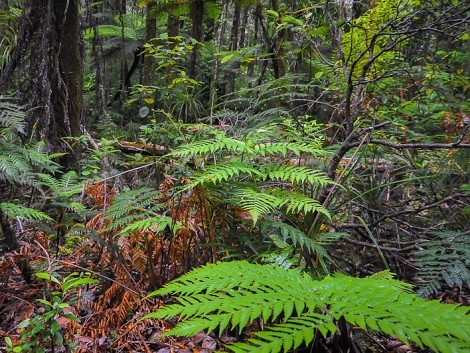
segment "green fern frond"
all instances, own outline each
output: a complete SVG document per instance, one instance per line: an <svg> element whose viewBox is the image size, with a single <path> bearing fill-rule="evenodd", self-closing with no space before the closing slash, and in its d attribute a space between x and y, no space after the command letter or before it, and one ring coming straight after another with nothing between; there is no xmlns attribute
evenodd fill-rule
<svg viewBox="0 0 470 353"><path fill-rule="evenodd" d="M28 220L34 221L35 220L42 220L53 221L53 219L43 212L35 209L19 205L12 203L0 203L0 211L4 212L9 218L15 219L18 217Z"/></svg>
<svg viewBox="0 0 470 353"><path fill-rule="evenodd" d="M121 230L120 234L129 234L136 231L143 231L150 230L156 234L160 233L167 228L171 230L173 234L183 227L180 223L175 223L171 217L163 216L155 216L151 217L131 223Z"/></svg>
<svg viewBox="0 0 470 353"><path fill-rule="evenodd" d="M177 148L172 152L166 155L168 157L179 157L198 156L212 154L224 150L228 152L237 152L241 153L247 150L248 148L245 143L239 140L234 139L225 137L222 137L217 139L201 141L183 145Z"/></svg>
<svg viewBox="0 0 470 353"><path fill-rule="evenodd" d="M257 319L263 319L267 330L257 333L245 343L237 343L226 347L236 352L260 352L275 353L297 348L303 343L307 344L313 341L315 329L325 336L337 332L335 322L343 317L350 323L365 330L373 330L396 336L405 343L412 341L422 347L426 346L437 352L467 352L470 348L470 319L468 308L425 300L407 292L409 288L385 274L361 279L340 275L317 281L297 271L239 261L235 262L211 264L195 269L154 292L149 296L175 294L179 304L165 306L143 318L167 318L179 316L183 321L164 335L179 334L187 336L193 335L202 330L222 330L229 327L240 331L243 327ZM281 323L272 323L277 319L281 319Z"/></svg>
<svg viewBox="0 0 470 353"><path fill-rule="evenodd" d="M316 257L321 268L327 273L329 272L327 262L331 259L326 247L336 241L340 238L349 236L348 234L337 232L327 232L315 233L309 238L303 231L291 225L279 221L265 220L260 220L260 228L264 234L268 234L271 240L281 252L278 251L265 257L267 263L276 264L281 264L289 266L290 263L298 263L298 259L299 249L306 251L310 254Z"/></svg>
<svg viewBox="0 0 470 353"><path fill-rule="evenodd" d="M235 160L230 160L216 164L206 166L204 171L197 172L191 177L192 183L187 187L193 188L201 184L210 183L215 184L228 181L229 179L240 176L242 174L261 177L262 173L252 165L233 159Z"/></svg>
<svg viewBox="0 0 470 353"><path fill-rule="evenodd" d="M266 193L262 193L252 188L241 188L233 191L233 196L229 201L234 204L246 210L250 214L253 219L253 223L256 224L257 220L262 216L275 212L280 204L280 200L275 196Z"/></svg>
<svg viewBox="0 0 470 353"><path fill-rule="evenodd" d="M315 156L323 156L328 154L319 144L306 143L294 142L272 142L270 143L265 143L257 144L253 146L253 152L258 155L265 156L270 155L281 154L284 158L289 151L293 153L297 156L299 156L303 153L307 153Z"/></svg>
<svg viewBox="0 0 470 353"><path fill-rule="evenodd" d="M82 185L79 179L78 174L74 171L69 171L61 176L60 178L56 178L50 174L38 173L36 175L39 181L38 185L45 187L53 191L57 196L62 197L71 197L78 194L82 193Z"/></svg>
<svg viewBox="0 0 470 353"><path fill-rule="evenodd" d="M154 204L159 193L153 189L149 188L140 188L138 189L125 191L118 195L116 195L111 205L107 209L105 213L105 218L112 221L116 221L125 216L131 214L135 211L141 211L145 210L153 204Z"/></svg>
<svg viewBox="0 0 470 353"><path fill-rule="evenodd" d="M32 185L35 179L33 170L28 160L24 158L22 151L17 147L0 140L0 181L2 181L22 185Z"/></svg>
<svg viewBox="0 0 470 353"><path fill-rule="evenodd" d="M264 175L264 180L268 179L275 180L288 181L293 184L308 183L316 185L324 186L333 183L327 176L325 173L309 168L305 166L285 165L274 164L270 164L265 166L260 169L261 175Z"/></svg>
<svg viewBox="0 0 470 353"><path fill-rule="evenodd" d="M274 233L273 235L281 237L283 241L293 245L295 247L304 247L309 250L311 250L312 243L312 239L308 237L304 232L297 227L278 221L266 220L260 220L260 227L263 233Z"/></svg>
<svg viewBox="0 0 470 353"><path fill-rule="evenodd" d="M456 284L460 289L464 286L470 287L470 246L470 234L459 231L444 231L432 233L434 239L421 244L422 249L417 252L417 259L416 263L420 268L416 275L417 283L419 287L417 291L420 295L425 296L438 293L441 290L443 282L452 288Z"/></svg>
<svg viewBox="0 0 470 353"><path fill-rule="evenodd" d="M272 195L276 197L279 202L275 206L280 207L287 206L286 212L289 213L302 212L306 214L316 212L322 214L329 219L331 219L331 216L328 210L325 208L316 200L297 192L284 190L276 189L272 191Z"/></svg>
<svg viewBox="0 0 470 353"><path fill-rule="evenodd" d="M113 201L106 210L104 214L107 225L103 231L108 232L112 232L119 230L119 234L129 233L133 230L142 230L146 229L146 224L150 227L158 223L157 218L166 223L163 216L155 216L155 212L163 206L157 202L159 192L151 188L140 188L138 189L125 191L115 197ZM148 224L145 223L148 219Z"/></svg>
<svg viewBox="0 0 470 353"><path fill-rule="evenodd" d="M0 130L1 134L8 139L11 139L13 133L19 133L24 134L26 126L26 120L27 114L24 109L13 101L13 98L7 97L2 97L0 100Z"/></svg>
<svg viewBox="0 0 470 353"><path fill-rule="evenodd" d="M296 192L276 189L270 190L266 192L260 192L252 188L241 188L233 191L233 196L231 202L239 206L249 212L252 217L255 224L259 218L280 210L285 207L287 213L296 212L310 213L315 212L321 213L330 219L331 217L330 213L316 200Z"/></svg>

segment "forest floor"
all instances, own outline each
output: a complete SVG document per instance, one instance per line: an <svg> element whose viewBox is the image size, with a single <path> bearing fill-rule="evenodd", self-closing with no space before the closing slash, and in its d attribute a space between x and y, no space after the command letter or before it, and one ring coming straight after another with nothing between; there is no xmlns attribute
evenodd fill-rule
<svg viewBox="0 0 470 353"><path fill-rule="evenodd" d="M73 253L69 255L49 255L52 251L48 240L42 237L40 231L24 231L20 239L20 248L14 251L7 251L0 254L0 352L8 352L5 337L9 337L14 345L24 345L24 329L17 326L25 320L37 317L44 318L34 324L39 328L34 334L35 347L27 352L41 352L37 348L42 346L45 352L59 353L64 352L95 353L114 352L176 353L208 353L222 349L225 344L249 337L252 329L261 327L263 322L257 322L247 328L240 334L228 332L219 337L202 333L190 338L159 337L176 323L171 320L153 320L139 321L142 316L158 309L164 302L154 299L143 299L146 293L129 291L125 288L120 288L119 283L107 284L108 290L115 284L115 294L106 304L103 312L94 311L100 309L91 303L107 290L103 288L103 281L97 284L89 284L81 288L74 295L80 299L76 300L69 293L63 294L63 302L71 304L51 319L60 324L58 328L67 343L62 345L51 343L49 322L44 320L48 309L36 299L50 299L51 290L61 290L56 286L51 288L52 283L33 277L31 272L43 268L45 264L53 268L57 275L84 270L80 258ZM393 338L380 335L373 335L351 327L351 351L360 351L358 345L370 353L389 352L427 352L415 347L411 347ZM456 288L447 288L434 298L446 303L455 303L466 305L470 304L470 293L460 291ZM322 340L321 347L323 352L338 353L333 341ZM88 268L99 279L108 279L109 273L104 269L96 269ZM70 320L66 314L72 314L80 318L75 322ZM311 352L310 348L296 350L298 352ZM122 314L119 307L126 309Z"/></svg>

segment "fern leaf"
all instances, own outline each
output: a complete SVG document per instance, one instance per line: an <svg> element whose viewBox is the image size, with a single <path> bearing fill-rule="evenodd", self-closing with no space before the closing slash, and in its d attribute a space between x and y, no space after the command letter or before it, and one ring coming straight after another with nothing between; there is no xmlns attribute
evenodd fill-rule
<svg viewBox="0 0 470 353"><path fill-rule="evenodd" d="M246 188L242 189L234 190L234 197L232 200L233 203L237 204L248 212L249 212L253 220L254 225L260 217L260 216L269 214L275 211L281 202L276 196L270 195L266 193L261 193L251 188Z"/></svg>
<svg viewBox="0 0 470 353"><path fill-rule="evenodd" d="M163 216L156 216L152 217L137 221L128 225L123 229L121 230L119 234L129 234L136 231L143 231L150 230L157 234L162 232L166 228L168 228L174 233L179 230L182 226L174 223L173 219L171 217Z"/></svg>
<svg viewBox="0 0 470 353"><path fill-rule="evenodd" d="M199 156L203 155L203 156L225 150L229 152L243 152L248 149L245 143L241 141L235 139L224 137L222 137L217 139L211 140L200 141L193 143L183 145L179 147L174 151L166 155L168 157L178 157Z"/></svg>
<svg viewBox="0 0 470 353"><path fill-rule="evenodd" d="M329 219L331 219L331 216L328 210L321 205L318 201L302 194L296 192L283 190L273 190L271 194L279 200L276 206L287 206L286 213L297 212L302 212L306 214L316 212L321 213Z"/></svg>
<svg viewBox="0 0 470 353"><path fill-rule="evenodd" d="M422 249L417 252L417 259L416 264L421 268L417 273L418 294L425 296L435 294L440 291L444 283L451 287L456 285L462 288L466 286L470 289L470 249L468 245L470 242L470 234L459 231L443 231L430 234L434 238L426 243L421 244Z"/></svg>
<svg viewBox="0 0 470 353"><path fill-rule="evenodd" d="M26 220L44 220L53 221L53 219L43 212L35 209L19 205L12 203L0 203L0 211L3 211L9 218L16 219L17 216Z"/></svg>
<svg viewBox="0 0 470 353"><path fill-rule="evenodd" d="M303 166L282 165L270 164L260 170L261 174L265 176L265 180L268 178L274 180L288 181L294 184L309 183L315 185L325 186L332 183L331 179L330 179L322 172Z"/></svg>
<svg viewBox="0 0 470 353"><path fill-rule="evenodd" d="M421 347L426 346L438 352L464 352L470 350L470 320L468 308L425 300L407 292L410 288L391 278L389 272L361 279L340 275L317 281L297 271L239 261L227 263L210 264L194 270L151 294L156 295L176 294L180 304L166 306L146 317L161 318L175 316L186 318L166 335L176 332L191 336L202 330L213 330L229 320L233 327L241 328L258 317L265 319L266 331L257 333L246 343L236 343L227 347L236 352L264 352L275 353L297 348L303 343L307 344L312 341L315 328L324 336L336 332L335 321L343 317L349 322L365 330L370 329L380 331L397 337L404 342L412 340ZM271 324L278 316L282 318L282 323ZM302 308L301 312L291 308ZM189 325L184 324L189 319Z"/></svg>
<svg viewBox="0 0 470 353"><path fill-rule="evenodd" d="M220 163L213 165L208 165L203 172L196 173L192 178L192 182L189 187L193 188L200 184L209 183L209 182L215 184L228 181L229 179L240 176L241 173L251 176L255 175L260 176L263 174L255 168L247 163L244 163L239 160L229 160L229 161Z"/></svg>
<svg viewBox="0 0 470 353"><path fill-rule="evenodd" d="M300 156L303 153L307 153L311 155L318 156L323 156L328 153L320 147L322 146L318 144L303 143L295 142L272 142L270 143L264 143L258 144L253 147L253 153L263 156L280 154L285 157L288 152L293 152L296 156Z"/></svg>

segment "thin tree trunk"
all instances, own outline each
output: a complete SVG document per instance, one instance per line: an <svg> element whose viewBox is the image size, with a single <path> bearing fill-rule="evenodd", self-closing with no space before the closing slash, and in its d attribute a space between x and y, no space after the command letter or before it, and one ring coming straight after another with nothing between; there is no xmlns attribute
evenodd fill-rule
<svg viewBox="0 0 470 353"><path fill-rule="evenodd" d="M202 32L204 9L204 0L194 0L191 4L191 16L192 22L191 37L198 42L202 42ZM189 76L196 79L196 69L199 59L200 50L200 46L197 42L194 46L191 56L191 59L189 71Z"/></svg>
<svg viewBox="0 0 470 353"><path fill-rule="evenodd" d="M235 1L235 7L232 24L231 33L231 37L229 51L237 51L239 48L240 21L241 17L241 4L239 1ZM237 74L238 68L237 64L233 63L227 72L227 81L225 90L225 94L229 94L235 92L235 82Z"/></svg>
<svg viewBox="0 0 470 353"><path fill-rule="evenodd" d="M146 54L143 59L143 73L142 84L145 86L150 86L154 84L156 75L155 71L156 67L155 62L152 56ZM157 21L155 17L151 13L152 4L150 2L146 7L146 24L145 41L148 43L157 36Z"/></svg>

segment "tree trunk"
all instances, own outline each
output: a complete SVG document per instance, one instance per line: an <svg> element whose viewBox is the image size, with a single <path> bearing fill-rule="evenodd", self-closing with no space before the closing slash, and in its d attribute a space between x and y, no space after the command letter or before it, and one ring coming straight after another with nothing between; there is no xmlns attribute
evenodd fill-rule
<svg viewBox="0 0 470 353"><path fill-rule="evenodd" d="M80 29L79 0L30 0L24 4L17 45L13 50L11 61L0 77L0 90L8 87L14 80L15 70L19 80L22 84L20 91L21 98L36 110L30 122L30 130L35 133L37 138L45 142L49 152L69 152L68 156L60 161L66 166L71 166L74 162L76 151L70 150L70 146L63 142L63 138L69 136L76 136L80 134L82 103L82 63L80 51L81 34Z"/></svg>
<svg viewBox="0 0 470 353"><path fill-rule="evenodd" d="M276 37L271 47L273 54L273 61L272 59L273 65L274 75L276 79L283 77L286 73L287 69L287 65L285 57L285 51L283 47L286 35L286 29L282 29L277 31ZM272 9L278 13L280 12L280 5L278 0L272 0ZM278 21L282 21L280 18Z"/></svg>
<svg viewBox="0 0 470 353"><path fill-rule="evenodd" d="M154 84L156 75L155 72L156 67L155 65L155 61L152 56L146 54L143 59L143 73L142 84L145 86L149 86ZM148 43L157 36L157 21L155 17L151 13L152 4L150 2L146 7L146 22L145 41Z"/></svg>
<svg viewBox="0 0 470 353"><path fill-rule="evenodd" d="M232 24L231 33L231 37L229 51L237 51L239 48L239 35L241 12L241 3L238 1L235 2L235 7ZM235 92L235 82L237 74L239 68L239 64L234 63L230 65L230 69L227 72L227 81L225 90L225 94L229 94Z"/></svg>
<svg viewBox="0 0 470 353"><path fill-rule="evenodd" d="M204 0L194 0L191 4L191 17L192 21L191 36L194 39L198 42L202 42L202 32L204 9ZM198 63L199 59L200 46L197 42L194 46L191 56L191 60L189 70L189 76L196 79L196 67Z"/></svg>
<svg viewBox="0 0 470 353"><path fill-rule="evenodd" d="M81 36L79 6L79 0L54 0L54 6L58 36L59 47L58 54L58 58L60 69L60 75L64 82L66 87L67 111L67 120L63 122L69 125L65 127L72 136L79 136L81 132L82 92L82 72L81 41Z"/></svg>

